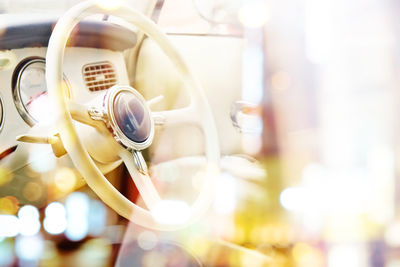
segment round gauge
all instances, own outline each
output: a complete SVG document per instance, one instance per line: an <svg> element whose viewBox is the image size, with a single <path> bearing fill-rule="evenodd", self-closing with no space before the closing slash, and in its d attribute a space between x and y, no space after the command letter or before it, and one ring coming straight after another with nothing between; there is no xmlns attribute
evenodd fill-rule
<svg viewBox="0 0 400 267"><path fill-rule="evenodd" d="M0 97L0 132L3 126L4 115L3 108L3 102L1 96Z"/></svg>
<svg viewBox="0 0 400 267"><path fill-rule="evenodd" d="M14 102L22 118L32 127L37 122L47 122L52 120L52 105L48 98L45 74L45 60L41 58L36 58L34 59L29 59L21 63L19 68L17 70L17 74L15 84L13 90ZM64 79L63 87L67 93L68 91L68 87L65 78Z"/></svg>

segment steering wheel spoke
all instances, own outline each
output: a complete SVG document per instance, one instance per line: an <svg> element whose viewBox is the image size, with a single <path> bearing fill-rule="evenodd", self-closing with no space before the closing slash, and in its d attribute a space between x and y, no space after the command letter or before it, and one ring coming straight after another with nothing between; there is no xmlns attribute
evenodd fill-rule
<svg viewBox="0 0 400 267"><path fill-rule="evenodd" d="M87 106L76 102L74 101L69 100L68 103L69 112L70 112L72 118L77 121L95 128L102 132L107 131L106 125L101 121L93 119L90 115Z"/></svg>
<svg viewBox="0 0 400 267"><path fill-rule="evenodd" d="M161 200L159 195L147 172L147 166L140 151L135 151L132 153L126 149L120 149L119 155L122 160L127 168L143 200L146 205L150 210L154 209ZM138 158L140 162L140 167L138 167Z"/></svg>
<svg viewBox="0 0 400 267"><path fill-rule="evenodd" d="M198 113L195 112L195 110L194 106L188 106L188 107L177 109L161 111L152 112L152 115L155 125L168 127L169 126L181 124L189 124L200 125Z"/></svg>

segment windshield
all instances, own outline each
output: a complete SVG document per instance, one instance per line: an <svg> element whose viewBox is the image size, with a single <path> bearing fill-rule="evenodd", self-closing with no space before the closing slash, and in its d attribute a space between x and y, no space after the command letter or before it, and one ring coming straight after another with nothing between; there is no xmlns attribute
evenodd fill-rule
<svg viewBox="0 0 400 267"><path fill-rule="evenodd" d="M38 14L44 14L61 15L70 8L79 3L83 0L37 0L33 1L29 0L5 0L0 2L0 13L15 13ZM153 0L124 0L124 4L134 7L141 11L145 11L148 6L152 4Z"/></svg>
<svg viewBox="0 0 400 267"><path fill-rule="evenodd" d="M241 29L236 20L232 20L232 6L218 6L220 9L228 11L228 15L220 16L216 20L212 11L216 4L210 1L166 0L116 0L116 4L121 3L130 6L151 17L155 21L168 33L210 34L227 35L241 35ZM17 0L9 1L0 1L0 14L10 14L14 15L18 14L25 18L42 19L55 18L59 17L66 11L73 6L83 1L81 0L61 0L57 1L51 0L39 0L35 1L27 0ZM107 20L120 24L127 25L119 19L108 16ZM98 3L108 5L114 1L99 0ZM97 20L104 19L103 15L91 17ZM15 20L14 16L10 19Z"/></svg>

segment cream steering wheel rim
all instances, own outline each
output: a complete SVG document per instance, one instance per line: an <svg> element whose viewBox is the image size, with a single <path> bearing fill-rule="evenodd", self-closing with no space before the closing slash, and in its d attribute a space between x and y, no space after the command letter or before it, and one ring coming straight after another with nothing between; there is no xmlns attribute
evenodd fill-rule
<svg viewBox="0 0 400 267"><path fill-rule="evenodd" d="M61 17L57 23L50 38L46 56L46 79L49 96L56 105L56 126L66 150L78 170L82 175L91 189L109 206L122 216L141 226L157 230L176 230L194 222L208 209L213 197L213 180L218 171L218 167L220 154L217 133L212 114L204 93L199 83L181 56L170 42L167 36L158 29L155 23L137 11L127 6L120 6L114 9L105 9L97 4L96 1L87 1L74 6ZM159 45L159 46L170 59L181 74L190 91L192 102L199 114L197 120L203 131L206 145L207 170L202 188L190 210L190 217L184 224L166 224L156 221L151 212L136 205L123 196L106 178L98 168L88 153L78 136L65 98L61 90L63 58L66 44L69 36L74 27L83 19L94 14L105 14L119 17L134 25ZM115 142L115 149L122 152L123 148Z"/></svg>

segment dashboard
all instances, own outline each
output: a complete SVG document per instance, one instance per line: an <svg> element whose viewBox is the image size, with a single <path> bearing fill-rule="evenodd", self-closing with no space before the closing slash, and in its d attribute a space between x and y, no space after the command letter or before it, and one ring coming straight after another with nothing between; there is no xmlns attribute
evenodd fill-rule
<svg viewBox="0 0 400 267"><path fill-rule="evenodd" d="M127 55L137 43L137 37L134 29L103 21L83 21L77 25L68 41L65 52L63 69L65 94L73 101L84 104L94 99L99 93L115 84L133 84L139 90L145 99L152 99L161 95L167 98L151 107L155 110L163 110L182 107L187 104L188 97L181 82L179 75L157 45L147 38L143 41L134 62L134 66L127 66L131 61L127 60ZM29 148L29 144L16 142L16 137L22 134L33 134L38 120L51 120L51 103L47 103L47 91L45 84L45 59L48 42L56 20L25 22L18 19L16 23L7 26L0 36L0 97L2 105L0 131L0 165L13 171L19 168L18 162L14 164L11 154L30 154L25 147ZM214 114L220 139L221 152L225 155L242 153L241 134L233 127L229 116L232 103L241 98L241 62L243 43L241 38L224 36L169 35L172 42L184 56L202 84ZM161 162L168 158L176 158L188 155L201 155L204 151L202 133L195 127L189 125L159 129L163 134L158 134L148 152L155 163ZM128 74L127 70L135 69L135 73ZM39 146L41 151L49 146ZM50 129L49 134L57 133ZM134 81L130 81L129 77L134 77ZM48 123L49 128L55 123Z"/></svg>
<svg viewBox="0 0 400 267"><path fill-rule="evenodd" d="M42 123L51 122L53 114L51 104L48 99L45 77L46 51L47 44L55 21L31 23L20 23L8 26L0 38L0 157L0 161L13 151L17 145L16 136L27 133L38 121ZM124 51L134 46L136 42L136 37L135 33L119 26L108 23L91 21L78 24L70 39L65 53L63 70L64 74L63 88L67 97L79 103L87 103L102 91L107 89L116 84L130 84L124 60Z"/></svg>

